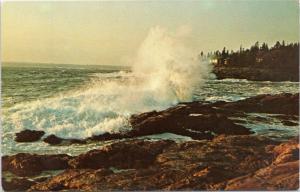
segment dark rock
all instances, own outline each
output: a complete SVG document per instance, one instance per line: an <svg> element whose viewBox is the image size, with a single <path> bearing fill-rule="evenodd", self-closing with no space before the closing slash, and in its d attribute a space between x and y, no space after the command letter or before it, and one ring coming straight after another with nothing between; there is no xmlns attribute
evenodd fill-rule
<svg viewBox="0 0 300 192"><path fill-rule="evenodd" d="M92 136L92 137L87 139L87 140L98 141L112 140L117 139L129 138L129 136L125 134L117 134L119 133L112 134L108 133L104 133L104 134Z"/></svg>
<svg viewBox="0 0 300 192"><path fill-rule="evenodd" d="M84 154L82 154L69 161L69 165L73 168L90 168L94 169L114 167L123 169L147 167L155 160L156 155L162 152L163 149L175 142L171 141L162 141L154 142L139 140L134 141L129 141L112 144L100 150L92 150Z"/></svg>
<svg viewBox="0 0 300 192"><path fill-rule="evenodd" d="M282 93L284 94L272 95L260 95L243 100L227 103L221 106L222 108L231 109L242 111L250 113L263 113L278 114L295 115L299 116L299 94L298 94Z"/></svg>
<svg viewBox="0 0 300 192"><path fill-rule="evenodd" d="M19 176L28 176L35 175L39 174L42 170L42 168L40 165L39 159L38 156L24 153L20 153L12 156L3 156L2 159L2 170L5 171L9 171Z"/></svg>
<svg viewBox="0 0 300 192"><path fill-rule="evenodd" d="M40 174L43 170L59 170L68 168L68 161L72 158L69 156L64 154L52 155L41 155L22 153L20 153L15 155L9 156L3 156L2 159L2 170L4 171L8 171L15 174L15 175L22 176L31 176Z"/></svg>
<svg viewBox="0 0 300 192"><path fill-rule="evenodd" d="M69 140L70 144L86 144L87 143L86 140L76 139L69 139L68 142Z"/></svg>
<svg viewBox="0 0 300 192"><path fill-rule="evenodd" d="M281 121L283 125L290 126L296 126L299 124L294 122L293 122L285 120L283 121Z"/></svg>
<svg viewBox="0 0 300 192"><path fill-rule="evenodd" d="M190 136L195 139L212 139L213 137L211 133L216 134L225 134L232 135L236 134L240 135L245 134L251 134L252 132L248 129L240 125L236 124L225 116L214 112L214 109L211 109L211 113L207 114L198 113L194 114L191 112L198 110L192 108L196 106L190 106L188 107L181 107L168 109L164 111L160 112L154 112L144 113L140 115L136 115L131 117L130 122L133 128L134 129L127 134L134 136L139 136L155 134L168 132L177 134L181 135ZM202 110L205 111L208 109L204 106Z"/></svg>
<svg viewBox="0 0 300 192"><path fill-rule="evenodd" d="M40 138L46 133L43 131L28 130L24 130L18 133L16 133L16 136L15 141L18 142L32 142L40 140Z"/></svg>
<svg viewBox="0 0 300 192"><path fill-rule="evenodd" d="M59 144L63 145L78 144L86 144L87 142L87 140L73 139L66 139L58 137L52 134L53 135L50 135L43 140L45 142L51 145L61 145Z"/></svg>
<svg viewBox="0 0 300 192"><path fill-rule="evenodd" d="M285 71L286 68L281 69L271 68L262 68L260 64L259 67L252 65L248 67L242 66L234 67L236 66L217 65L215 66L214 67L213 72L217 77L217 79L224 79L228 78L235 79L245 79L255 81L276 81L274 82L281 81L293 81L298 82L299 80L299 72L297 69L292 71ZM294 64L298 64L298 62Z"/></svg>
<svg viewBox="0 0 300 192"><path fill-rule="evenodd" d="M272 116L280 120L296 121L299 121L299 116L295 115L290 115L280 114L278 115L274 115Z"/></svg>
<svg viewBox="0 0 300 192"><path fill-rule="evenodd" d="M35 181L31 181L25 178L14 178L10 180L12 181L6 181L3 177L2 180L2 186L5 191L25 191L35 184L37 183Z"/></svg>
<svg viewBox="0 0 300 192"><path fill-rule="evenodd" d="M62 143L64 139L58 137L54 135L50 135L46 137L43 141L49 144L53 145L57 145Z"/></svg>

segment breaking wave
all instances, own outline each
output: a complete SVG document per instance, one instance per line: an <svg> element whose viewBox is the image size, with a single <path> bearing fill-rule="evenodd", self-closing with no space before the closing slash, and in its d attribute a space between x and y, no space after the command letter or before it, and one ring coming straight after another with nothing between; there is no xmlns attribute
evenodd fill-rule
<svg viewBox="0 0 300 192"><path fill-rule="evenodd" d="M18 104L3 111L4 116L3 125L5 133L14 132L25 129L44 130L46 135L53 134L65 138L85 138L94 135L102 134L106 132L112 133L126 131L130 129L128 119L132 114L155 110L161 110L183 101L191 101L195 88L199 86L207 76L210 70L208 64L204 62L201 63L195 51L185 46L183 36L175 33L172 34L162 27L153 27L137 52L136 58L133 63L131 72L102 73L94 74L92 80L85 86L72 91L49 98L25 103Z"/></svg>

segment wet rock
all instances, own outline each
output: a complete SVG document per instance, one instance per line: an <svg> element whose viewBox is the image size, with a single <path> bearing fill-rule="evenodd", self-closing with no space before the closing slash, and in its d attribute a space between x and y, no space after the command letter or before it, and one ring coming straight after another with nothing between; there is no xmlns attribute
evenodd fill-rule
<svg viewBox="0 0 300 192"><path fill-rule="evenodd" d="M117 133L113 134L107 133L103 133L105 134L97 135L93 136L87 139L88 140L95 141L99 141L112 140L117 139L130 138L130 136L126 134L119 134Z"/></svg>
<svg viewBox="0 0 300 192"><path fill-rule="evenodd" d="M2 159L2 170L4 171L8 171L15 174L15 175L22 176L31 176L40 174L43 170L58 170L65 169L69 167L68 162L71 158L70 156L64 154L52 155L41 155L22 153L20 153L15 155L9 156L3 156Z"/></svg>
<svg viewBox="0 0 300 192"><path fill-rule="evenodd" d="M53 145L57 145L62 143L64 139L58 137L52 134L52 135L47 136L43 141L49 144Z"/></svg>
<svg viewBox="0 0 300 192"><path fill-rule="evenodd" d="M5 191L24 191L28 189L35 184L37 183L34 181L29 180L25 178L14 178L9 181L6 181L3 177L2 180L2 186Z"/></svg>
<svg viewBox="0 0 300 192"><path fill-rule="evenodd" d="M237 135L251 134L251 131L243 126L237 124L232 120L228 118L228 114L240 116L245 116L244 114L238 111L220 109L215 106L220 106L226 104L226 102L218 102L214 105L197 102L191 102L189 103L182 103L176 106L159 112L155 111L148 112L130 116L130 123L132 127L132 130L121 134L113 134L107 133L89 138L89 140L106 140L127 138L131 138L155 134L167 133L172 133L190 137L197 140L206 139L212 139L216 135L220 134Z"/></svg>
<svg viewBox="0 0 300 192"><path fill-rule="evenodd" d="M69 142L71 144L85 144L88 142L86 140L76 139L70 139L66 142Z"/></svg>
<svg viewBox="0 0 300 192"><path fill-rule="evenodd" d="M260 95L243 100L227 103L222 105L221 107L224 108L237 110L246 112L251 113L266 113L277 114L298 115L299 117L299 94L282 93L284 94L270 95Z"/></svg>
<svg viewBox="0 0 300 192"><path fill-rule="evenodd" d="M24 130L18 133L16 133L15 141L18 142L32 142L40 140L40 138L46 133L43 131L27 130L28 129Z"/></svg>
<svg viewBox="0 0 300 192"><path fill-rule="evenodd" d="M86 144L87 142L87 140L73 139L66 139L58 137L52 134L52 135L47 136L43 141L51 145L63 145L80 144Z"/></svg>
<svg viewBox="0 0 300 192"><path fill-rule="evenodd" d="M280 114L278 115L274 115L272 116L280 120L295 121L299 121L299 116L295 115L288 115Z"/></svg>
<svg viewBox="0 0 300 192"><path fill-rule="evenodd" d="M285 120L283 121L281 121L283 125L288 126L296 126L299 124L297 123Z"/></svg>
<svg viewBox="0 0 300 192"><path fill-rule="evenodd" d="M214 112L214 109L211 109L212 112L208 114L203 112L199 113L191 113L191 111L196 111L192 109L195 105L188 107L180 107L168 109L164 111L160 112L154 112L144 113L140 115L132 116L130 122L133 128L128 134L136 137L137 136L156 134L168 132L191 137L194 139L212 139L214 134L221 134L236 135L251 134L252 132L248 129L240 125L236 124L225 116ZM203 107L203 111L207 110L207 108Z"/></svg>
<svg viewBox="0 0 300 192"><path fill-rule="evenodd" d="M84 154L78 156L69 161L69 165L73 168L90 168L94 169L114 167L123 169L136 168L146 167L150 165L155 159L156 155L162 152L162 150L173 143L173 141L162 141L154 142L139 140L129 141L112 144L100 150L92 150Z"/></svg>
<svg viewBox="0 0 300 192"><path fill-rule="evenodd" d="M132 116L130 120L133 130L127 134L133 137L134 136L140 136L168 132L192 137L194 139L212 139L216 135L224 134L231 135L243 135L253 133L248 129L235 123L236 121L230 119L227 117L246 117L245 113L267 113L293 115L298 115L299 103L299 94L294 94L284 93L286 94L270 95L261 95L243 100L234 102L219 102L208 104L198 102L184 103L166 110L158 112L154 111ZM267 119L260 117L256 117L255 120L260 121L268 121Z"/></svg>

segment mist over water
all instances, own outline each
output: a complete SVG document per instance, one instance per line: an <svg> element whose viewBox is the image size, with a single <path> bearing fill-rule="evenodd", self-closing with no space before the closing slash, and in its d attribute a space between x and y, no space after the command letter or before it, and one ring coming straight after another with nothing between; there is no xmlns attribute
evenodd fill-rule
<svg viewBox="0 0 300 192"><path fill-rule="evenodd" d="M112 133L126 131L131 128L128 123L128 119L132 114L155 110L161 110L176 104L182 101L191 101L195 90L203 81L209 73L209 68L206 63L201 63L195 51L187 47L184 43L184 35L176 33L171 33L161 27L154 27L149 33L138 51L132 67L132 72L99 73L93 76L89 82L79 88L48 98L29 102L25 102L17 104L4 110L3 125L5 134L10 134L25 129L42 130L46 132L46 135L53 134L65 138L85 138L94 135L102 134L106 132Z"/></svg>
<svg viewBox="0 0 300 192"><path fill-rule="evenodd" d="M143 86L149 88L153 95L155 100L162 103L173 104L179 101L191 101L195 87L202 83L203 79L208 75L209 71L207 66L208 64L203 62L201 63L195 51L184 45L182 35L174 34L170 34L164 29L160 27L156 27L150 30L149 34L139 49L137 58L133 66L133 72L136 76L140 76L144 79Z"/></svg>

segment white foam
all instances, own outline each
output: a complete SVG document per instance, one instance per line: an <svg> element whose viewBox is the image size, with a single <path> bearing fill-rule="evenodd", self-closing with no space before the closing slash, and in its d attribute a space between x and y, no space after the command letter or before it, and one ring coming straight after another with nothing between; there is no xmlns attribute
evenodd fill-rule
<svg viewBox="0 0 300 192"><path fill-rule="evenodd" d="M142 139L159 140L172 140L177 142L186 141L193 141L193 139L191 137L179 135L171 133L163 133L161 134L157 134L151 135L140 137L138 138Z"/></svg>
<svg viewBox="0 0 300 192"><path fill-rule="evenodd" d="M178 38L160 27L156 27L150 30L149 34L141 46L133 66L132 73L124 72L97 74L89 84L80 89L71 91L51 98L16 105L3 112L6 114L3 120L4 132L15 132L24 129L44 130L46 135L53 134L65 138L84 138L100 134L107 132L112 133L127 131L131 128L127 119L133 114L154 110L161 110L183 101L191 101L194 89L201 84L202 80L208 72L207 63L201 64L194 52L186 47L182 41L182 37Z"/></svg>
<svg viewBox="0 0 300 192"><path fill-rule="evenodd" d="M194 116L195 117L199 116L203 116L203 114L199 114L193 113L188 115L190 116Z"/></svg>

